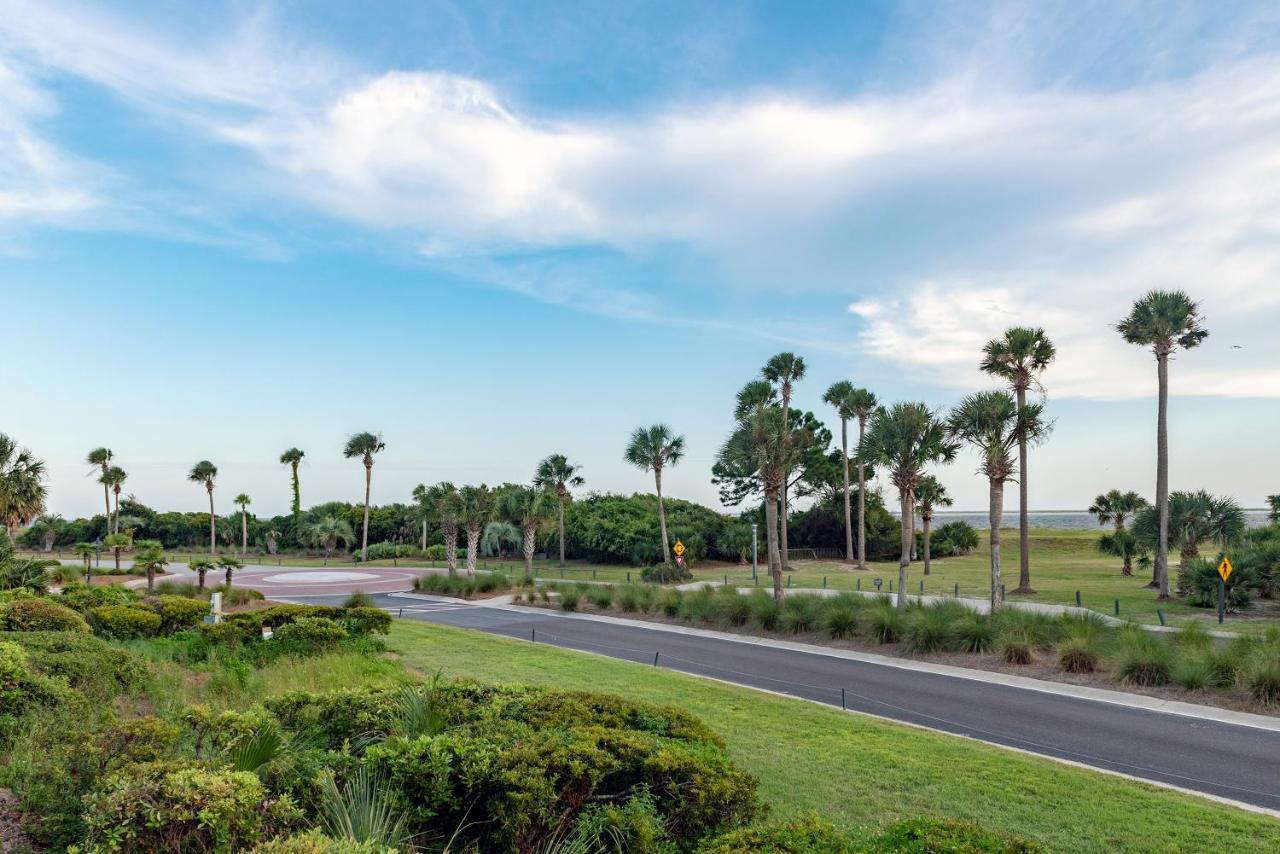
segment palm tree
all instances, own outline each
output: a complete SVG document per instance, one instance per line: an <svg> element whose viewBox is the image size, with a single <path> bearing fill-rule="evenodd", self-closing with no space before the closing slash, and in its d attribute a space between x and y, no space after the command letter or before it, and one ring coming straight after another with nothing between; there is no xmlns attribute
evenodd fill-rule
<svg viewBox="0 0 1280 854"><path fill-rule="evenodd" d="M107 472L114 455L110 448L100 447L89 452L86 458L86 462L91 468L89 474L98 473L100 476L98 482L104 486L104 497L105 511L108 528L107 532L111 532L111 522L112 514L109 491L109 485L103 478Z"/></svg>
<svg viewBox="0 0 1280 854"><path fill-rule="evenodd" d="M1268 518L1271 523L1280 523L1280 494L1266 496L1269 507Z"/></svg>
<svg viewBox="0 0 1280 854"><path fill-rule="evenodd" d="M794 383L804 378L806 369L804 360L789 351L777 354L768 360L761 373L763 378L776 386L781 396L783 425L790 425L790 404ZM781 490L780 554L783 566L789 567L788 535L789 509L787 482L789 474L789 467ZM784 436L785 445L783 449L784 453L789 456L791 439L789 429Z"/></svg>
<svg viewBox="0 0 1280 854"><path fill-rule="evenodd" d="M247 508L251 503L251 499L246 493L240 493L233 499L233 503L240 507L241 515L241 523L242 555L247 554L248 535L247 518Z"/></svg>
<svg viewBox="0 0 1280 854"><path fill-rule="evenodd" d="M225 570L225 583L228 593L230 592L232 585L234 571L242 568L246 565L233 555L222 555L217 560L217 565L221 568Z"/></svg>
<svg viewBox="0 0 1280 854"><path fill-rule="evenodd" d="M782 574L784 566L781 554L779 528L779 511L782 491L786 478L788 426L780 407L769 402L759 402L754 409L739 410L738 428L722 451L722 455L741 454L748 460L746 468L755 471L764 495L767 559L775 599L780 601L783 595Z"/></svg>
<svg viewBox="0 0 1280 854"><path fill-rule="evenodd" d="M564 454L553 454L540 461L533 484L540 489L548 489L554 492L557 497L559 506L558 516L559 524L559 566L565 566L565 535L564 506L572 497L569 489L584 485L585 480L577 474L581 467L570 463Z"/></svg>
<svg viewBox="0 0 1280 854"><path fill-rule="evenodd" d="M323 549L326 560L331 557L338 544L349 545L354 541L355 535L349 523L344 519L334 515L326 515L302 528L299 538L304 544Z"/></svg>
<svg viewBox="0 0 1280 854"><path fill-rule="evenodd" d="M509 522L503 521L492 521L485 526L480 545L482 554L500 559L504 558L505 546L515 547L520 545L522 533L519 527Z"/></svg>
<svg viewBox="0 0 1280 854"><path fill-rule="evenodd" d="M301 513L299 469L299 465L305 455L303 451L295 447L292 447L281 454L279 460L281 464L290 466L291 472L292 497L291 510L295 518Z"/></svg>
<svg viewBox="0 0 1280 854"><path fill-rule="evenodd" d="M1001 338L991 340L984 346L984 357L980 366L983 372L1005 380L1014 391L1019 409L1026 405L1026 393L1033 385L1039 386L1038 375L1044 371L1057 355L1054 345L1041 328L1014 327L1007 330ZM1031 587L1030 568L1027 454L1027 437L1018 439L1019 527L1020 578L1015 592L1032 596L1035 592Z"/></svg>
<svg viewBox="0 0 1280 854"><path fill-rule="evenodd" d="M907 570L910 564L914 537L913 512L916 489L927 465L952 461L959 446L947 437L945 428L924 403L898 403L889 408L879 408L872 414L870 428L859 447L859 456L862 461L884 465L889 471L889 478L899 492L901 517L901 549L899 569L898 607L905 608L906 601Z"/></svg>
<svg viewBox="0 0 1280 854"><path fill-rule="evenodd" d="M41 538L44 552L51 552L64 525L65 521L61 515L54 513L44 513L37 518L35 523L41 530Z"/></svg>
<svg viewBox="0 0 1280 854"><path fill-rule="evenodd" d="M278 530L274 529L269 529L261 533L268 554L273 555L277 553L279 540L283 533Z"/></svg>
<svg viewBox="0 0 1280 854"><path fill-rule="evenodd" d="M922 477L916 489L915 497L920 511L923 528L923 574L927 576L931 574L931 531L934 507L952 506L953 502L944 485L932 475Z"/></svg>
<svg viewBox="0 0 1280 854"><path fill-rule="evenodd" d="M198 589L202 591L205 589L207 573L217 565L213 559L201 556L202 557L193 557L188 564L189 569L196 572L198 577Z"/></svg>
<svg viewBox="0 0 1280 854"><path fill-rule="evenodd" d="M36 459L29 450L20 447L8 435L0 434L0 516L11 540L16 538L18 526L27 524L44 511L47 489L44 483L46 473L44 461Z"/></svg>
<svg viewBox="0 0 1280 854"><path fill-rule="evenodd" d="M1125 341L1135 345L1152 348L1157 364L1158 388L1157 459L1156 505L1159 518L1159 526L1155 557L1153 585L1158 588L1160 601L1169 599L1168 568L1169 520L1168 467L1168 359L1178 348L1191 349L1199 345L1207 335L1197 303L1182 291L1159 291L1153 290L1135 302L1129 315L1117 324L1116 329Z"/></svg>
<svg viewBox="0 0 1280 854"><path fill-rule="evenodd" d="M875 394L864 388L854 388L848 399L849 409L859 421L858 447L860 451L865 436L867 424L879 405ZM858 488L858 530L857 545L858 549L857 560L859 569L866 570L865 515L866 467L864 458L858 452L857 456Z"/></svg>
<svg viewBox="0 0 1280 854"><path fill-rule="evenodd" d="M458 491L459 516L464 525L467 541L467 574L474 576L477 568L478 544L484 525L493 518L494 510L495 494L485 483L478 486L464 486Z"/></svg>
<svg viewBox="0 0 1280 854"><path fill-rule="evenodd" d="M1200 546L1207 542L1215 542L1225 547L1241 539L1247 527L1243 511L1232 498L1214 496L1203 490L1193 492L1175 491L1169 497L1167 543L1180 549L1179 569L1184 571L1188 563L1198 557ZM1159 516L1156 508L1148 507L1138 513L1134 523L1134 533L1138 540L1150 546L1156 545L1159 540Z"/></svg>
<svg viewBox="0 0 1280 854"><path fill-rule="evenodd" d="M96 551L96 547L93 543L85 542L79 542L74 545L73 550L77 556L81 558L84 564L85 582L88 585L92 579L92 558Z"/></svg>
<svg viewBox="0 0 1280 854"><path fill-rule="evenodd" d="M1112 532L1102 534L1097 543L1097 548L1101 553L1122 558L1122 576L1128 577L1133 575L1132 565L1135 559L1141 563L1145 559L1149 560L1149 556L1145 545L1130 531L1123 528L1118 528Z"/></svg>
<svg viewBox="0 0 1280 854"><path fill-rule="evenodd" d="M156 572L163 572L169 563L161 542L156 540L142 540L137 543L138 550L134 557L134 569L140 568L145 571L147 580L147 589L149 593L154 592Z"/></svg>
<svg viewBox="0 0 1280 854"><path fill-rule="evenodd" d="M684 437L676 435L668 425L659 423L647 427L639 427L632 434L624 455L625 461L644 471L653 471L657 496L663 560L664 565L670 565L670 553L661 483L663 469L678 463L684 452Z"/></svg>
<svg viewBox="0 0 1280 854"><path fill-rule="evenodd" d="M203 484L207 490L209 505L210 554L216 554L216 543L217 539L216 524L216 516L214 508L214 497L215 482L218 472L217 468L211 461L203 460L193 466L188 475L188 481Z"/></svg>
<svg viewBox="0 0 1280 854"><path fill-rule="evenodd" d="M555 516L559 501L558 495L552 490L536 487L517 486L502 492L498 509L502 516L520 528L522 535L522 553L524 558L526 578L533 578L533 558L538 532L549 524Z"/></svg>
<svg viewBox="0 0 1280 854"><path fill-rule="evenodd" d="M450 576L455 575L457 570L457 541L458 527L462 520L462 501L458 490L451 482L440 482L424 492L425 504L436 523L440 526L445 548L446 562Z"/></svg>
<svg viewBox="0 0 1280 854"><path fill-rule="evenodd" d="M1133 576L1132 561L1140 552L1132 538L1128 537L1125 529L1126 519L1148 506L1148 502L1140 495L1134 491L1122 492L1116 488L1097 496L1088 511L1096 517L1100 525L1114 524L1115 533L1109 536L1104 535L1105 542L1099 541L1099 548L1105 553L1123 558L1122 576Z"/></svg>
<svg viewBox="0 0 1280 854"><path fill-rule="evenodd" d="M1012 457L1012 450L1022 442L1036 442L1046 433L1042 418L1043 407L1039 404L1020 404L1006 391L990 391L973 394L961 401L948 418L947 429L949 437L966 442L978 450L981 460L979 471L987 476L989 483L989 534L991 577L991 607L993 611L1003 605L1004 595L1001 583L1000 527L1003 514L1003 485L1017 476Z"/></svg>
<svg viewBox="0 0 1280 854"><path fill-rule="evenodd" d="M850 419L856 417L850 404L854 389L850 382L843 380L832 384L823 397L823 401L836 409L841 423L842 468L843 478L844 522L846 538L846 562L853 563L854 559L848 441L848 423Z"/></svg>
<svg viewBox="0 0 1280 854"><path fill-rule="evenodd" d="M362 564L367 560L367 546L370 505L371 475L375 455L386 448L381 436L366 431L349 436L343 451L345 458L361 458L366 472L366 489L364 507L361 559Z"/></svg>
<svg viewBox="0 0 1280 854"><path fill-rule="evenodd" d="M130 546L132 541L128 534L119 532L112 532L103 538L103 545L113 550L115 570L120 571L120 554L121 550Z"/></svg>
<svg viewBox="0 0 1280 854"><path fill-rule="evenodd" d="M123 483L127 480L128 474L119 466L111 466L100 476L99 481L104 484L104 488L109 488L115 498L114 523L109 509L108 522L108 530L112 532L120 532L119 517L120 511L119 506Z"/></svg>

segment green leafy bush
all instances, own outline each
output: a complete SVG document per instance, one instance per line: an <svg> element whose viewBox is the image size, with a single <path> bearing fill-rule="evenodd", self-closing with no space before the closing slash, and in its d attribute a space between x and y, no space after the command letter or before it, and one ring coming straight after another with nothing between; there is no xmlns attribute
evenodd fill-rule
<svg viewBox="0 0 1280 854"><path fill-rule="evenodd" d="M155 636L160 630L162 619L160 615L148 608L135 605L107 605L91 609L90 613L95 629L105 636L117 639L145 638Z"/></svg>
<svg viewBox="0 0 1280 854"><path fill-rule="evenodd" d="M905 622L905 628L903 635L906 649L911 653L923 654L940 652L951 646L954 638L953 625L955 621L962 614L951 608L931 606L916 609Z"/></svg>
<svg viewBox="0 0 1280 854"><path fill-rule="evenodd" d="M999 832L989 831L974 823L952 820L918 818L897 822L880 831L861 828L843 830L813 814L777 823L751 826L732 831L699 848L700 854L737 854L741 852L771 852L775 854L1038 854L1042 849L1033 842Z"/></svg>
<svg viewBox="0 0 1280 854"><path fill-rule="evenodd" d="M289 648L291 652L311 653L331 650L350 636L345 628L333 620L322 617L308 617L304 616L283 625L274 631L273 643Z"/></svg>
<svg viewBox="0 0 1280 854"><path fill-rule="evenodd" d="M209 610L208 604L202 600L170 595L163 595L143 601L161 616L160 634L170 634L200 625Z"/></svg>
<svg viewBox="0 0 1280 854"><path fill-rule="evenodd" d="M947 555L958 556L968 554L978 547L979 541L979 533L973 526L966 522L958 520L946 523L933 531L931 535L931 548L934 555L940 556Z"/></svg>
<svg viewBox="0 0 1280 854"><path fill-rule="evenodd" d="M1066 639L1058 648L1059 664L1064 671L1072 673L1092 673L1097 669L1099 657L1096 643L1086 638L1075 637Z"/></svg>
<svg viewBox="0 0 1280 854"><path fill-rule="evenodd" d="M1218 562L1196 557L1188 562L1178 572L1178 589L1188 591L1187 603L1196 607L1217 608L1218 586L1221 580L1217 570ZM1224 585L1224 600L1226 611L1233 612L1251 608L1261 583L1257 570L1252 562L1239 562Z"/></svg>
<svg viewBox="0 0 1280 854"><path fill-rule="evenodd" d="M269 840L261 843L252 849L252 854L396 854L396 849L379 845L371 842L358 842L350 840L337 840L327 836L317 828L307 832Z"/></svg>
<svg viewBox="0 0 1280 854"><path fill-rule="evenodd" d="M92 586L81 584L69 584L63 588L59 600L68 606L82 612L87 612L95 607L110 605L127 605L138 601L140 597L134 590L117 584Z"/></svg>
<svg viewBox="0 0 1280 854"><path fill-rule="evenodd" d="M287 797L273 800L253 773L210 769L195 763L155 762L128 766L105 777L85 799L88 852L137 851L228 851L242 849L301 823L301 813Z"/></svg>
<svg viewBox="0 0 1280 854"><path fill-rule="evenodd" d="M1172 678L1172 656L1168 646L1148 632L1136 626L1127 626L1121 635L1119 650L1115 668L1116 675L1123 681L1142 686L1166 685Z"/></svg>
<svg viewBox="0 0 1280 854"><path fill-rule="evenodd" d="M390 613L375 607L357 606L346 608L341 618L342 625L351 635L356 636L379 634L387 634L390 630L392 618Z"/></svg>
<svg viewBox="0 0 1280 854"><path fill-rule="evenodd" d="M89 633L90 627L80 614L70 608L47 599L34 598L15 601L0 607L0 630L24 632L41 631L57 631Z"/></svg>
<svg viewBox="0 0 1280 854"><path fill-rule="evenodd" d="M1035 854L1043 850L1036 843L1000 832L987 830L971 822L945 819L915 818L890 825L874 842L870 848L872 852L887 854L928 854L946 852L950 854Z"/></svg>
<svg viewBox="0 0 1280 854"><path fill-rule="evenodd" d="M598 494L574 501L565 507L566 549L568 557L584 559L593 563L647 565L660 564L662 560L657 524L658 514L656 495L636 493L632 495ZM709 557L737 560L740 555L720 552L715 545L729 521L728 517L708 508L689 502L668 497L664 501L671 540L681 539L688 549L686 556L688 564Z"/></svg>
<svg viewBox="0 0 1280 854"><path fill-rule="evenodd" d="M697 849L702 854L741 854L745 852L770 852L774 854L865 854L868 850L863 833L839 829L832 823L813 814L809 814L781 822L756 825L737 829L716 838Z"/></svg>
<svg viewBox="0 0 1280 854"><path fill-rule="evenodd" d="M431 544L426 550L424 554L425 558L432 561L443 561L447 559L446 546L443 544Z"/></svg>
<svg viewBox="0 0 1280 854"><path fill-rule="evenodd" d="M65 694L58 683L32 671L27 652L16 643L0 641L0 743L6 743L26 713L36 706L55 703Z"/></svg>

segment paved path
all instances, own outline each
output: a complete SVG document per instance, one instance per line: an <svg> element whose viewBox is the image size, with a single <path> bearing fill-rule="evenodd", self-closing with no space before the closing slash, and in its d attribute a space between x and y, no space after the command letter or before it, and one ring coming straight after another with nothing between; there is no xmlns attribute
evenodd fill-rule
<svg viewBox="0 0 1280 854"><path fill-rule="evenodd" d="M1280 736L1278 732L1031 690L804 651L573 617L552 611L520 610L402 596L377 595L377 604L410 618L529 640L593 652L652 665L657 653L659 666L788 694L839 707L842 701L850 709L1158 782L1273 811L1280 811ZM295 601L326 602L334 597L295 597Z"/></svg>

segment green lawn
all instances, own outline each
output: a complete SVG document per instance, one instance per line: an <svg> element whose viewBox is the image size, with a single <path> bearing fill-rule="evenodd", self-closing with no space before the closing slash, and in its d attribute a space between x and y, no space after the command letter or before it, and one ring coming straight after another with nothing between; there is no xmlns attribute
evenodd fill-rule
<svg viewBox="0 0 1280 854"><path fill-rule="evenodd" d="M682 707L702 717L726 739L732 758L760 779L762 797L780 817L814 809L842 824L882 824L917 815L960 817L1032 838L1057 851L1280 851L1280 821L1198 798L977 743L786 698L641 665L458 629L396 620L389 645L413 670L488 680L606 691Z"/></svg>

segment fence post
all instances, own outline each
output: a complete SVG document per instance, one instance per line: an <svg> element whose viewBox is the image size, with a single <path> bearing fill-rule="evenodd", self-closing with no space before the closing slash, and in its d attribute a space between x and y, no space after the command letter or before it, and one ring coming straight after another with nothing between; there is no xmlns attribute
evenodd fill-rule
<svg viewBox="0 0 1280 854"><path fill-rule="evenodd" d="M954 595L957 599L959 596L959 587L958 582L956 582L954 588Z"/></svg>
<svg viewBox="0 0 1280 854"><path fill-rule="evenodd" d="M1001 583L1001 600L1004 600L1006 598L1005 589L1005 584Z"/></svg>
<svg viewBox="0 0 1280 854"><path fill-rule="evenodd" d="M823 575L823 589L827 589L827 576Z"/></svg>
<svg viewBox="0 0 1280 854"><path fill-rule="evenodd" d="M728 574L724 575L724 586L728 587L728 579L727 575Z"/></svg>
<svg viewBox="0 0 1280 854"><path fill-rule="evenodd" d="M626 577L627 583L631 583L631 572L628 570L626 573Z"/></svg>
<svg viewBox="0 0 1280 854"><path fill-rule="evenodd" d="M1114 600L1114 611L1116 616L1119 616L1120 612L1120 601L1118 598Z"/></svg>
<svg viewBox="0 0 1280 854"><path fill-rule="evenodd" d="M1075 597L1076 607L1082 607L1081 593L1078 589L1075 593Z"/></svg>
<svg viewBox="0 0 1280 854"><path fill-rule="evenodd" d="M860 577L856 579L856 590L860 591L861 589L861 579Z"/></svg>
<svg viewBox="0 0 1280 854"><path fill-rule="evenodd" d="M531 628L531 642L536 643L536 628Z"/></svg>
<svg viewBox="0 0 1280 854"><path fill-rule="evenodd" d="M659 658L660 654L660 651L655 651L654 662L654 668L658 667Z"/></svg>
<svg viewBox="0 0 1280 854"><path fill-rule="evenodd" d="M847 710L846 697L846 689L842 687L841 690L841 706L842 710Z"/></svg>
<svg viewBox="0 0 1280 854"><path fill-rule="evenodd" d="M597 570L593 566L592 571L592 576L593 580L597 580Z"/></svg>
<svg viewBox="0 0 1280 854"><path fill-rule="evenodd" d="M791 589L792 583L792 576L788 575L787 580L787 587Z"/></svg>
<svg viewBox="0 0 1280 854"><path fill-rule="evenodd" d="M919 583L919 589L920 595L924 595L924 581L922 578Z"/></svg>
<svg viewBox="0 0 1280 854"><path fill-rule="evenodd" d="M1162 609L1155 609L1160 622L1161 627L1166 625L1165 618Z"/></svg>

